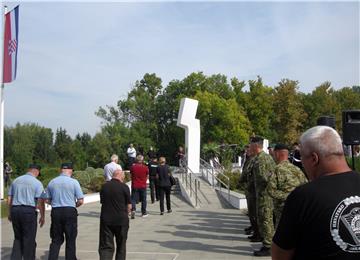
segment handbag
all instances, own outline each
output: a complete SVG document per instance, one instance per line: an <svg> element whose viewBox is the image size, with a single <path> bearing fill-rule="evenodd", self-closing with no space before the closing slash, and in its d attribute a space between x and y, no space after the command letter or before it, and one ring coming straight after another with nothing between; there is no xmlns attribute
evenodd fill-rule
<svg viewBox="0 0 360 260"><path fill-rule="evenodd" d="M170 175L169 178L170 178L170 182L171 186L177 185L176 184L176 179L172 176L174 175Z"/></svg>

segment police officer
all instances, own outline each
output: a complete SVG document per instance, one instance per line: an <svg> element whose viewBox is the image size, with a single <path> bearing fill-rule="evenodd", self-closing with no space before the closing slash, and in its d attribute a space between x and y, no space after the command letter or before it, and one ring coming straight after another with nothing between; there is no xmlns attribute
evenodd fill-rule
<svg viewBox="0 0 360 260"><path fill-rule="evenodd" d="M52 206L51 217L51 231L50 229L51 242L49 252L49 260L54 260L58 258L60 248L64 241L64 234L66 239L66 243L65 256L66 260L76 260L76 248L77 226L77 208L83 204L83 194L79 182L71 177L73 173L73 167L72 163L63 163L61 166L61 172L59 176L50 181L45 192L44 196L49 204Z"/></svg>
<svg viewBox="0 0 360 260"><path fill-rule="evenodd" d="M14 234L14 240L11 257L12 260L19 259L31 260L35 259L36 247L36 241L35 241L37 229L37 214L36 207L40 210L40 216L39 223L41 228L44 224L45 220L44 210L45 212L44 203L41 197L43 190L43 186L41 182L36 179L40 174L41 166L36 164L30 164L27 173L15 179L11 185L8 194L8 198L9 214L8 219L12 223Z"/></svg>
<svg viewBox="0 0 360 260"><path fill-rule="evenodd" d="M301 169L294 165L288 160L289 152L288 147L283 144L277 144L274 149L274 157L277 164L275 168L274 174L270 177L268 185L268 191L269 195L273 198L274 206L274 211L276 226L278 225L284 205L286 199L289 194L293 190L298 186L307 182L304 174Z"/></svg>
<svg viewBox="0 0 360 260"><path fill-rule="evenodd" d="M273 217L273 202L267 191L267 187L270 176L274 173L275 163L271 156L263 151L263 138L259 137L253 137L250 144L250 148L252 152L255 156L253 164L252 173L254 180L256 200L256 205L258 225L260 235L263 239L262 241L263 245L261 249L254 252L254 256L271 256L270 249L274 232Z"/></svg>

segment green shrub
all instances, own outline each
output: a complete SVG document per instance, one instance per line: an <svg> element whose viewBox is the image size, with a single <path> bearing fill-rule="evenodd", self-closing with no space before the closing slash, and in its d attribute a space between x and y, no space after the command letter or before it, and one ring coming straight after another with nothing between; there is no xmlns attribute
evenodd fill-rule
<svg viewBox="0 0 360 260"><path fill-rule="evenodd" d="M100 191L102 186L105 182L105 180L103 176L98 176L93 178L92 178L89 184L89 190L93 192L98 192Z"/></svg>
<svg viewBox="0 0 360 260"><path fill-rule="evenodd" d="M224 174L226 176L229 178L230 190L237 191L238 189L238 185L240 177L240 173L237 171L231 172L233 171L225 171ZM219 179L227 185L228 185L228 181L227 178L222 175L219 175Z"/></svg>
<svg viewBox="0 0 360 260"><path fill-rule="evenodd" d="M75 171L73 175L73 177L79 181L80 185L81 186L84 193L95 192L99 191L100 187L99 189L98 184L100 183L100 179L102 179L102 184L104 180L103 173L103 169L100 168L96 169L92 168L94 167L89 167L82 171Z"/></svg>
<svg viewBox="0 0 360 260"><path fill-rule="evenodd" d="M48 167L41 169L41 176L38 177L38 178L42 183L44 186L45 187L47 186L50 181L58 176L59 176L60 172L59 168L54 167L50 168L51 167L47 168Z"/></svg>

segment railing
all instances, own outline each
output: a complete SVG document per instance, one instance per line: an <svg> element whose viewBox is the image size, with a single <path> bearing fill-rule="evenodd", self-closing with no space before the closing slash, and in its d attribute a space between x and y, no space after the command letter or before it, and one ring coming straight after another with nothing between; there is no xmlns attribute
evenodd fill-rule
<svg viewBox="0 0 360 260"><path fill-rule="evenodd" d="M210 184L214 189L217 185L219 188L221 192L222 187L224 187L227 189L228 197L228 201L230 201L230 178L223 173L223 169L217 169L212 166L207 162L204 160L200 158L200 168L202 175ZM223 177L226 180L227 184L219 178L219 175ZM209 176L210 174L210 178L209 180Z"/></svg>
<svg viewBox="0 0 360 260"><path fill-rule="evenodd" d="M187 166L187 162L186 157L183 158L179 160L179 165L181 170L179 173L181 176L182 183L186 183L185 184L186 189L189 191L189 197L192 198L194 197L195 201L195 206L197 207L200 201L198 197L198 190L200 190L200 182L192 170Z"/></svg>

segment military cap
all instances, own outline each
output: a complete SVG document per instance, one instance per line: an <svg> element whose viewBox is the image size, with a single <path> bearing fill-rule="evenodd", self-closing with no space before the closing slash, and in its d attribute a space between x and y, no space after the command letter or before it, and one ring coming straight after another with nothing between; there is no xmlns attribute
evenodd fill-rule
<svg viewBox="0 0 360 260"><path fill-rule="evenodd" d="M250 138L250 143L262 143L264 139L262 137L258 136L255 136Z"/></svg>
<svg viewBox="0 0 360 260"><path fill-rule="evenodd" d="M284 144L276 144L274 148L274 150L289 150L288 146Z"/></svg>
<svg viewBox="0 0 360 260"><path fill-rule="evenodd" d="M270 145L266 148L269 149L274 149L275 145L273 144L268 144Z"/></svg>
<svg viewBox="0 0 360 260"><path fill-rule="evenodd" d="M66 162L68 163L62 163L61 165L61 169L73 169L73 164L70 162Z"/></svg>

